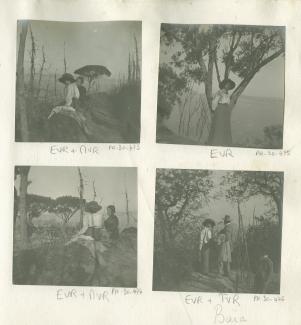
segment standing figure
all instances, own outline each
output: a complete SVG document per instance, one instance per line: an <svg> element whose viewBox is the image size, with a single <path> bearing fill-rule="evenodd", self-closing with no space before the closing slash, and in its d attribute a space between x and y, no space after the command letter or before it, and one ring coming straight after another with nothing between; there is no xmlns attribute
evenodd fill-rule
<svg viewBox="0 0 301 325"><path fill-rule="evenodd" d="M271 280L273 272L273 263L272 261L267 254L264 253L259 259L259 261L257 271L255 275L254 284L254 289L255 293L258 293L263 294L268 293L267 290L269 284Z"/></svg>
<svg viewBox="0 0 301 325"><path fill-rule="evenodd" d="M235 88L235 82L230 79L225 79L219 85L220 89L215 95L212 102L212 109L214 112L211 130L209 135L208 144L214 146L232 146L231 121L231 117L230 96L229 91Z"/></svg>
<svg viewBox="0 0 301 325"><path fill-rule="evenodd" d="M81 105L81 107L84 106L87 98L87 91L85 87L83 86L84 82L84 78L82 76L78 76L76 80L76 84L79 92L79 101Z"/></svg>
<svg viewBox="0 0 301 325"><path fill-rule="evenodd" d="M107 211L108 217L104 222L105 229L107 230L112 240L115 240L119 238L119 222L118 218L115 213L116 211L115 207L114 205L110 205L107 207Z"/></svg>
<svg viewBox="0 0 301 325"><path fill-rule="evenodd" d="M209 271L210 251L211 247L212 233L215 223L212 219L207 219L202 223L202 228L200 233L199 250L199 260L200 272L205 275L208 275Z"/></svg>
<svg viewBox="0 0 301 325"><path fill-rule="evenodd" d="M233 227L231 223L231 219L229 215L225 215L224 220L224 227L219 233L219 239L220 243L219 248L219 273L224 275L228 277L230 276L232 257L233 246L234 236L234 231Z"/></svg>

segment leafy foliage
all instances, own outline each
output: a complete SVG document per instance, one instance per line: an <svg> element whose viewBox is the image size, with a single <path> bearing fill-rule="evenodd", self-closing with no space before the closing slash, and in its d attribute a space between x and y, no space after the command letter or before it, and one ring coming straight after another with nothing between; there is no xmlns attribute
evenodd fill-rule
<svg viewBox="0 0 301 325"><path fill-rule="evenodd" d="M241 202L247 200L251 197L259 195L271 199L277 208L277 213L280 224L282 221L282 203L283 181L283 174L282 172L248 171L235 171L227 174L224 178L224 184L228 184L226 196L229 200L236 202Z"/></svg>
<svg viewBox="0 0 301 325"><path fill-rule="evenodd" d="M281 229L278 224L268 219L264 218L260 220L259 224L254 225L249 227L246 235L247 239L248 254L250 261L250 266L253 272L255 272L257 268L257 264L259 259L263 254L267 254L272 260L274 264L275 271L279 272L281 263Z"/></svg>
<svg viewBox="0 0 301 325"><path fill-rule="evenodd" d="M269 126L266 126L264 129L264 147L268 148L277 149L282 148L283 144L282 145L283 135L283 126L281 125L273 125Z"/></svg>
<svg viewBox="0 0 301 325"><path fill-rule="evenodd" d="M166 64L162 64L159 69L159 73L158 102L158 114L161 118L165 117L169 117L172 108L175 104L181 102L181 96L187 88L186 89L186 84L185 79L183 75L178 75L171 67Z"/></svg>
<svg viewBox="0 0 301 325"><path fill-rule="evenodd" d="M40 217L42 213L49 211L52 207L54 202L54 200L49 197L42 196L33 194L29 194L27 195L27 199L28 211L29 219L36 218Z"/></svg>
<svg viewBox="0 0 301 325"><path fill-rule="evenodd" d="M257 72L264 66L285 52L285 27L263 26L221 25L186 25L162 24L161 31L161 47L163 56L169 54L168 63L161 63L159 69L159 81L158 110L163 112L170 113L176 101L171 99L178 99L188 86L189 82L204 83L206 95L209 107L211 107L213 78L215 74L218 82L229 77L231 73L235 75L241 80L232 94L233 105ZM176 83L181 87L174 87Z"/></svg>
<svg viewBox="0 0 301 325"><path fill-rule="evenodd" d="M154 272L155 284L162 288L162 284L166 289L169 285L174 286L179 280L192 271L196 256L191 254L191 250L195 251L195 245L199 232L199 227L202 220L202 217L198 211L209 199L209 194L213 184L210 178L210 172L206 170L157 169L156 190L155 232Z"/></svg>

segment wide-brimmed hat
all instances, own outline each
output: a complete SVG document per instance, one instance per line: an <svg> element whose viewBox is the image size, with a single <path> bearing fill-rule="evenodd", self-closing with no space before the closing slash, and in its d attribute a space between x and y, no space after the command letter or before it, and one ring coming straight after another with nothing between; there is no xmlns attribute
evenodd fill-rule
<svg viewBox="0 0 301 325"><path fill-rule="evenodd" d="M215 225L215 221L209 218L208 218L204 220L202 224L202 225L206 227L206 226L210 226L214 227Z"/></svg>
<svg viewBox="0 0 301 325"><path fill-rule="evenodd" d="M100 205L95 201L92 201L88 202L85 206L85 211L89 213L96 213L102 209L102 206Z"/></svg>
<svg viewBox="0 0 301 325"><path fill-rule="evenodd" d="M229 84L230 86L230 90L234 89L236 85L236 83L232 80L228 78L226 79L225 79L219 83L219 88L222 89L224 88L226 84Z"/></svg>
<svg viewBox="0 0 301 325"><path fill-rule="evenodd" d="M75 82L75 80L72 74L66 73L64 73L58 80L63 83L65 83L65 81Z"/></svg>
<svg viewBox="0 0 301 325"><path fill-rule="evenodd" d="M231 217L229 215L225 215L223 219L224 223L228 223L231 222Z"/></svg>

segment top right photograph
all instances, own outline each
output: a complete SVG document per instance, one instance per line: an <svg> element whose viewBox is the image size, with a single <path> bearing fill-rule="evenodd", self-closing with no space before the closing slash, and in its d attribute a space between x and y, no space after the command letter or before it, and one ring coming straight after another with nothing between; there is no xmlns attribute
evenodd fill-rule
<svg viewBox="0 0 301 325"><path fill-rule="evenodd" d="M157 114L157 143L233 147L276 149L283 149L283 131L285 90L285 26L224 25L166 24L161 24Z"/></svg>

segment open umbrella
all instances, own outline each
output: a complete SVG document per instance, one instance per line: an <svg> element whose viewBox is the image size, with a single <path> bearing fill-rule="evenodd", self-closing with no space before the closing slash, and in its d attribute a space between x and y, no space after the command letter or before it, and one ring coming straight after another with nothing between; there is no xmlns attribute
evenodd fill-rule
<svg viewBox="0 0 301 325"><path fill-rule="evenodd" d="M89 86L90 89L91 82L96 79L100 76L105 75L109 77L111 76L111 72L105 67L101 65L86 65L74 71L74 73L88 78Z"/></svg>
<svg viewBox="0 0 301 325"><path fill-rule="evenodd" d="M105 67L101 65L86 65L74 71L75 74L78 74L84 76L89 77L93 79L97 77L102 75L106 75L109 77L111 76L111 72Z"/></svg>

